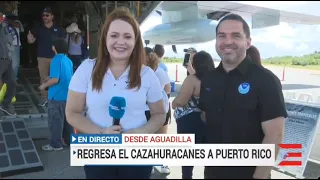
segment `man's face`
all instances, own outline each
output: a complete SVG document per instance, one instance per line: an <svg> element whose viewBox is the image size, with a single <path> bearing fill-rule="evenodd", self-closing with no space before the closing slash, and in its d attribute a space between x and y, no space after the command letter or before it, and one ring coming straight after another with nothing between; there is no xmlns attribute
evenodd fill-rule
<svg viewBox="0 0 320 180"><path fill-rule="evenodd" d="M245 58L246 54L246 50L250 47L251 43L251 38L247 38L244 32L242 22L234 20L226 20L221 23L218 29L216 40L216 51L223 61L229 64L236 64L243 60Z"/></svg>
<svg viewBox="0 0 320 180"><path fill-rule="evenodd" d="M52 22L53 18L53 15L51 13L43 12L42 17L44 23L47 23Z"/></svg>

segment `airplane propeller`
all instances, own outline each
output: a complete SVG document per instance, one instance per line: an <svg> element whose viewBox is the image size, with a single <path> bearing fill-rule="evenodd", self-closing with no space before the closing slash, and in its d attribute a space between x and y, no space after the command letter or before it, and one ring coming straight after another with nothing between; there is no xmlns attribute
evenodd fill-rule
<svg viewBox="0 0 320 180"><path fill-rule="evenodd" d="M174 53L177 53L176 46L177 45L172 45L172 49Z"/></svg>

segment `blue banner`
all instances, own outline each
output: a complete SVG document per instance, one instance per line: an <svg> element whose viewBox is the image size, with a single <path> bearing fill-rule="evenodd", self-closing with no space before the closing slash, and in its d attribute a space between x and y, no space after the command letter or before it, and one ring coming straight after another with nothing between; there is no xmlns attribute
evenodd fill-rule
<svg viewBox="0 0 320 180"><path fill-rule="evenodd" d="M70 141L71 144L122 144L122 135L120 134L72 134Z"/></svg>

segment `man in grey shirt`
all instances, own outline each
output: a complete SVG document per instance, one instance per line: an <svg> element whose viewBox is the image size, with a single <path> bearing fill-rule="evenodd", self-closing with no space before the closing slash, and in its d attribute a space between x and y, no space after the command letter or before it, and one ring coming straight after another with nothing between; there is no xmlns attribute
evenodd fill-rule
<svg viewBox="0 0 320 180"><path fill-rule="evenodd" d="M0 40L1 38L0 45L0 79L1 83L0 84L4 84L4 82L7 86L7 89L3 100L1 104L0 109L2 111L8 115L16 115L14 108L11 103L13 97L14 97L16 90L16 83L14 77L12 66L12 60L13 40L13 36L9 34L8 27L6 23L5 22L5 17L2 10L0 8ZM1 85L0 90L2 87Z"/></svg>

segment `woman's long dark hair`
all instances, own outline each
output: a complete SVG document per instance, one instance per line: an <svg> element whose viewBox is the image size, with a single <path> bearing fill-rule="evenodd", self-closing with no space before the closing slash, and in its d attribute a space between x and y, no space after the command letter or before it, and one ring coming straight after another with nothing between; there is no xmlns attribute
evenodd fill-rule
<svg viewBox="0 0 320 180"><path fill-rule="evenodd" d="M199 51L201 52L196 53L193 57L192 65L196 73L195 74L196 77L200 80L207 72L215 69L215 67L213 59L210 54L204 51Z"/></svg>
<svg viewBox="0 0 320 180"><path fill-rule="evenodd" d="M257 47L256 47L252 45L251 45L249 49L248 47L246 54L247 52L247 55L251 57L252 61L257 64L261 65L261 58L260 53Z"/></svg>

